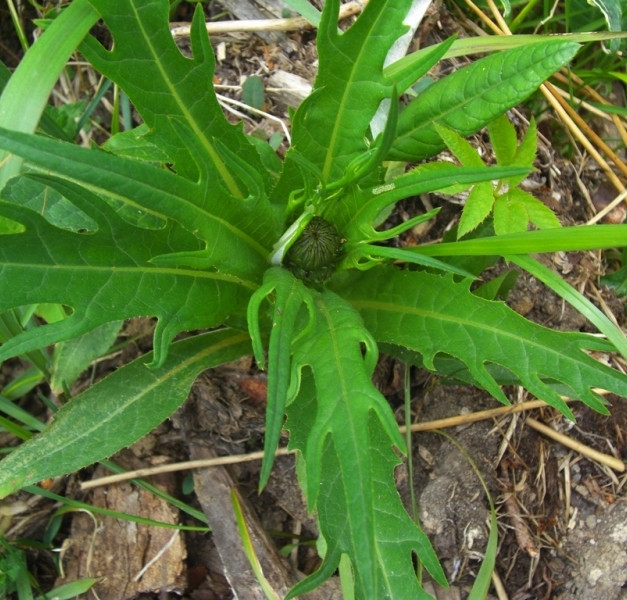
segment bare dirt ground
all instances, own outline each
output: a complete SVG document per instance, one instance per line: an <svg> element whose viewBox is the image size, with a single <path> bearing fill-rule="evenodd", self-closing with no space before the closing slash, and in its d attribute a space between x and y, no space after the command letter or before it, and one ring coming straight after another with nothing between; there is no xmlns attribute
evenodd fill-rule
<svg viewBox="0 0 627 600"><path fill-rule="evenodd" d="M447 437L431 430L413 435L414 490L423 527L432 540L451 583L450 590L435 589L427 579L425 586L440 600L466 598L487 545L489 507L486 495L470 462L477 467L498 507L499 551L490 597L514 600L614 600L627 598L627 476L548 438L530 425L535 419L583 445L624 461L627 457L627 406L624 398L608 397L612 416L604 417L578 403L572 406L578 422L570 423L549 407L495 417L446 429ZM81 577L98 577L100 583L84 598L226 600L233 597L234 584L241 599L262 598L241 553L241 539L231 516L231 489L236 488L252 535L262 548L259 560L275 589L282 594L299 576L314 571L320 562L315 549L316 519L308 515L295 477L293 456L278 457L272 478L262 494L256 493L260 461L246 458L264 447L265 376L249 358L199 377L185 406L143 440L113 458L127 470L210 457L241 457L241 462L191 472L186 470L150 477L147 481L207 514L213 533L165 529L79 512L68 514L54 540L64 572L57 573L53 552L34 549L29 555L31 571L45 589ZM211 38L219 58L215 81L221 94L240 101L244 78L259 75L267 90L263 110L286 121L287 108L298 103L315 77L316 57L313 32L304 30L260 35L243 32L215 35ZM583 223L591 216L590 195L602 181L597 170L578 153L567 159L551 142L557 124L549 118L540 126L545 135L539 154L536 192L566 224ZM83 491L80 483L108 474L104 467L95 467L49 483L53 491L93 504L174 524L199 525L198 521L172 504L128 481ZM449 385L421 369L412 372L412 423L423 423L501 406L487 394L474 388ZM555 329L593 330L582 317L531 277L521 273L507 302L526 317ZM598 304L602 300L625 329L624 301L597 283L607 266L599 252L548 255L545 262ZM391 218L402 219L429 206L443 206L436 223L426 230L416 231L402 241L408 245L440 237L460 216L460 204L454 199L432 196L406 201ZM45 499L18 496L25 509L4 528L9 539L39 539L58 505ZM148 320L128 324L123 337L135 339L123 351L100 362L89 376L98 378L150 348L152 325ZM377 383L403 422L402 365L383 357L377 371ZM433 43L460 29L457 21L443 6L435 6L416 37L422 45ZM266 136L283 130L278 122L225 103L225 110L239 110L247 129ZM342 598L336 580L308 598ZM25 367L18 360L3 364L0 378L8 380ZM409 505L407 469L398 468L398 490ZM514 404L528 400L525 391L511 386L506 392ZM191 19L190 4L181 4L175 19L183 24ZM224 12L219 3L208 4L208 17ZM487 278L510 268L500 263L487 274ZM20 53L4 46L5 61ZM236 18L253 18L236 13L231 2L229 9ZM2 12L3 31L11 31ZM85 378L73 392L88 384ZM447 62L442 71L455 67Z"/></svg>

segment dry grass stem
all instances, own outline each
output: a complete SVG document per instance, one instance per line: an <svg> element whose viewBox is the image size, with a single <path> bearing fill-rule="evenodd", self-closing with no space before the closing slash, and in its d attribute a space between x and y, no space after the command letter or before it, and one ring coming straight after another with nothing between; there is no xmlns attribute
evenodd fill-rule
<svg viewBox="0 0 627 600"><path fill-rule="evenodd" d="M594 141L594 144L610 158L623 175L627 176L627 166L613 151L585 122L571 106L566 101L554 86L548 82L543 84L551 95L556 100L577 126L577 131L581 132L581 140L586 140L589 144L589 140Z"/></svg>
<svg viewBox="0 0 627 600"><path fill-rule="evenodd" d="M509 600L507 593L500 577L495 569L491 573L491 578L494 590L496 592L498 600Z"/></svg>
<svg viewBox="0 0 627 600"><path fill-rule="evenodd" d="M240 463L248 461L259 460L263 459L263 451L259 451L241 455L234 455L209 459L194 460L144 468L99 478L81 483L81 489L86 490L101 486L137 478L149 476L163 473L202 468L212 467ZM286 449L279 449L276 453L277 456L286 455L294 452Z"/></svg>
<svg viewBox="0 0 627 600"><path fill-rule="evenodd" d="M554 74L555 79L566 85L572 85L573 83L578 86L578 91L584 93L595 102L607 106L613 106L593 88L587 84L575 73L571 71L567 76L560 72ZM618 131L621 137L623 144L627 146L627 130L624 117L613 113L602 113L612 120Z"/></svg>
<svg viewBox="0 0 627 600"><path fill-rule="evenodd" d="M621 472L625 472L625 465L623 461L610 455L602 453L563 434L539 422L535 418L527 417L526 424L539 432L590 459L594 460L615 470Z"/></svg>
<svg viewBox="0 0 627 600"><path fill-rule="evenodd" d="M590 225L595 223L599 221L627 199L627 190L624 190L615 198L605 208L601 210L590 219L586 224Z"/></svg>
<svg viewBox="0 0 627 600"><path fill-rule="evenodd" d="M194 460L144 468L99 478L81 483L81 489L84 490L128 480L163 473L233 464L263 459L263 450L246 454L220 457L204 460ZM466 415L462 415L411 425L411 432L428 431L472 423L478 421L548 406L545 402L540 400L533 400L510 406L506 406L477 412ZM294 452L284 448L277 450L277 456L290 454ZM398 428L404 433L406 429L405 425ZM564 401L570 402L570 398Z"/></svg>
<svg viewBox="0 0 627 600"><path fill-rule="evenodd" d="M627 173L627 167L596 134L591 135L588 127L585 135L580 126L583 121L560 95L552 84L546 83L539 88L560 119L566 126L575 138L593 158L619 193L625 192L625 187L604 158L597 149L599 148L609 156L621 172ZM487 0L497 24L493 21L478 7L470 0L466 0L467 5L473 10L486 25L490 29L497 35L512 35L511 31L503 19L493 0ZM597 147L586 137L589 136L594 140ZM618 131L625 131L621 124ZM576 119L571 115L575 113Z"/></svg>
<svg viewBox="0 0 627 600"><path fill-rule="evenodd" d="M432 421L415 424L411 426L411 432L426 431L430 431L434 429L446 428L469 424L474 422L498 417L521 412L538 408L547 407L546 401L538 400L532 400L513 405L500 407L471 413L464 415L458 415ZM573 401L570 399L563 399L567 402ZM406 429L402 426L401 431Z"/></svg>
<svg viewBox="0 0 627 600"><path fill-rule="evenodd" d="M210 22L206 23L206 30L209 35L240 32L295 31L306 29L310 29L314 27L308 20L302 17L293 17L291 18L259 19L253 20L239 20ZM359 2L353 1L341 7L339 16L340 20L359 14L367 4L367 0L362 0ZM179 24L170 28L172 35L175 39L189 37L191 24Z"/></svg>

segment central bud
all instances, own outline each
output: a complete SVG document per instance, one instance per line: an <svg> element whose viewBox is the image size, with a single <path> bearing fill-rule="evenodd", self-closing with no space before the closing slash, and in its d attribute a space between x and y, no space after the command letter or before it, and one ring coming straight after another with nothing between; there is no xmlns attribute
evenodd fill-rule
<svg viewBox="0 0 627 600"><path fill-rule="evenodd" d="M286 258L286 265L299 278L314 285L321 285L332 273L342 250L342 239L333 225L321 217L313 217L301 234L288 251Z"/></svg>

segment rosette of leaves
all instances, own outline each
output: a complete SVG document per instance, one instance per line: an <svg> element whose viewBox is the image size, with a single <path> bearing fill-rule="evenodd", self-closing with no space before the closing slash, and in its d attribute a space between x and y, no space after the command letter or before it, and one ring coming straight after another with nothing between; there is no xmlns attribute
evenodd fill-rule
<svg viewBox="0 0 627 600"><path fill-rule="evenodd" d="M171 39L167 0L74 0L60 19L89 8L85 32L97 17L111 30L112 50L88 35L79 48L89 63L126 92L146 124L132 140L141 148L131 157L6 128L0 129L0 149L23 158L29 167L4 187L0 207L0 312L50 303L66 306L66 319L14 333L0 348L0 361L81 336L106 323L147 315L156 318L153 352L122 367L66 404L49 426L2 460L0 494L5 495L40 479L68 473L110 455L142 437L179 407L199 372L251 352L268 372L268 399L261 486L267 481L282 427L289 429L291 447L298 450L309 509L317 513L327 552L319 570L295 586L289 598L312 588L335 571L343 554L351 560L357 598L428 598L414 572L414 556L444 586L446 579L427 538L406 513L394 486L393 471L406 447L387 402L371 381L379 346L433 370L465 370L467 379L507 403L498 381L502 371L569 417L573 415L560 396L564 391L603 412L606 404L592 389L598 387L627 396L626 376L592 359L587 350L625 351L618 336L608 329L609 342L581 333L552 331L525 320L501 303L482 298L471 291L472 274L451 262L385 243L435 214L416 215L397 227L381 231L381 220L400 200L423 193L522 176L532 165L455 165L435 161L406 170L389 168L391 161L418 163L443 149L442 128L467 136L523 100L577 52L577 44L553 40L488 56L430 86L403 108L398 97L445 55L453 40L386 66L388 50L405 31L404 21L412 0L372 0L347 32L337 32L338 0L327 0L318 31L319 70L312 94L292 116L292 147L281 161L269 145L249 137L225 119L212 86L215 62L199 5L191 29L192 58L184 57ZM625 239L624 226L601 230L593 244L604 248ZM387 126L375 137L369 131L374 115L387 104ZM499 238L489 246L491 254L515 253ZM173 344L177 333L207 329ZM0 107L22 99L7 95Z"/></svg>

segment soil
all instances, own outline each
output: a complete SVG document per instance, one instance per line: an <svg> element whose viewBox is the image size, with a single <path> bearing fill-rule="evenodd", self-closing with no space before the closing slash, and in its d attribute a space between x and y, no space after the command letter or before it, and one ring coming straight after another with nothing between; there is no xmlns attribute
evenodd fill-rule
<svg viewBox="0 0 627 600"><path fill-rule="evenodd" d="M612 600L627 599L627 476L556 443L527 425L530 416L603 453L627 460L627 406L624 398L607 396L611 416L600 415L580 404L573 405L576 424L547 408L485 420L440 431L413 435L413 489L421 522L432 541L452 586L445 591L426 579L425 586L438 600L466 598L483 558L488 537L489 505L481 477L497 507L500 546L489 598L554 600ZM212 457L242 457L236 464L150 477L147 482L205 513L213 532L166 529L81 512L65 515L53 540L58 552L34 549L28 552L30 570L44 590L83 577L98 577L98 584L83 598L225 600L238 596L244 599L265 598L249 569L232 514L231 489L235 489L265 573L280 596L300 577L315 570L320 563L315 544L316 520L309 514L297 483L293 455L278 456L269 483L260 495L257 491L260 462L247 457L263 448L266 375L248 358L201 375L182 409L145 438L113 459L127 469ZM300 31L261 37L246 32L212 37L219 59L215 80L223 94L240 100L243 78L258 75L269 88L263 110L286 121L287 110L302 98L315 75L316 57L313 32ZM598 172L577 155L570 160L561 156L548 140L542 140L534 189L566 224L583 223L591 216L590 190L602 182ZM128 481L82 492L80 483L106 474L104 467L95 467L49 483L51 491L99 506L166 522L197 526L200 522L167 501ZM479 389L444 384L427 371L415 369L411 374L413 422L425 422L499 406L498 402ZM520 272L507 301L516 311L543 325L563 330L594 331L585 319L532 277ZM608 267L600 252L547 254L542 260L598 304L601 299L625 329L624 301L597 283ZM400 220L434 205L443 207L435 222L408 234L400 243L409 245L439 238L459 220L460 200L433 195L406 200L390 218ZM41 539L58 504L20 493L12 500L15 512L3 528L9 539ZM74 393L114 368L149 349L152 322L142 319L127 325L125 336L136 336L120 355L99 362L89 376L77 383ZM375 379L403 423L402 365L383 356ZM432 9L417 37L425 45L441 39L460 27L442 6ZM244 127L265 137L282 130L275 120L247 114ZM338 583L334 578L307 598L342 598ZM411 506L406 464L396 473L400 496ZM10 380L25 367L17 360L2 365L2 380ZM527 400L526 391L513 387L505 390L513 403ZM182 3L174 20L184 22L191 20L190 4ZM489 279L512 268L497 262L483 276ZM289 91L279 88L285 72L294 78ZM208 18L223 11L218 3L207 4ZM551 121L540 128L550 136L556 125ZM3 53L12 56L20 49L8 44ZM486 146L480 134L473 142Z"/></svg>

